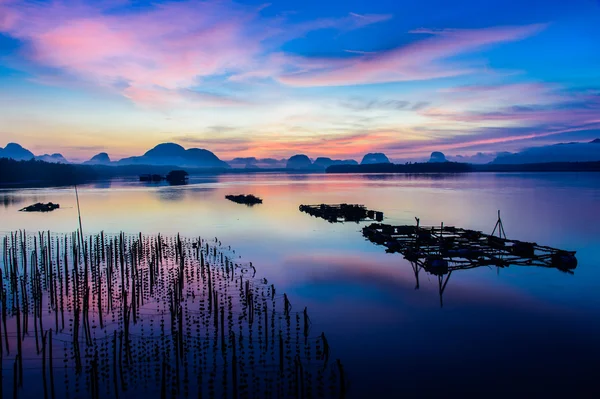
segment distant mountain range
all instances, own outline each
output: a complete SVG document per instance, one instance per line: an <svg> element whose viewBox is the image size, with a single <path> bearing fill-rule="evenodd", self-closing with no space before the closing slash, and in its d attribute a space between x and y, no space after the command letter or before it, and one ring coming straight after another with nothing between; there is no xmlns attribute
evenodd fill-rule
<svg viewBox="0 0 600 399"><path fill-rule="evenodd" d="M164 143L156 146L140 156L127 157L117 161L112 161L108 154L103 152L82 163L86 165L103 166L170 166L177 167L221 169L283 169L303 171L323 171L332 166L349 165L359 165L356 161L351 159L337 160L326 157L319 157L313 160L304 154L297 154L287 159L264 158L260 159L253 157L235 158L227 162L220 159L209 150L197 148L186 149L180 145L173 143ZM528 148L516 153L497 153L490 165L508 165L561 162L589 162L600 161L600 139L596 139L590 142L582 142L559 144ZM16 143L8 143L5 148L0 148L0 158L10 158L16 160L39 160L52 163L71 163L62 155L57 153L36 156L29 150ZM489 162L493 154L481 154L465 157L459 155L446 157L443 153L436 151L431 154L429 163L442 163L450 161L483 163ZM392 164L384 153L368 153L362 158L361 165L379 165Z"/></svg>
<svg viewBox="0 0 600 399"><path fill-rule="evenodd" d="M16 143L10 143L4 148L0 148L0 158L7 158L17 160L30 160L34 159L50 163L69 163L62 155L57 153L51 154L46 154L35 156L32 152L27 149Z"/></svg>
<svg viewBox="0 0 600 399"><path fill-rule="evenodd" d="M528 148L516 153L501 153L491 162L494 164L521 164L538 163L561 162L585 162L600 161L600 139L596 139L590 142L584 142L564 143L552 145Z"/></svg>
<svg viewBox="0 0 600 399"><path fill-rule="evenodd" d="M297 170L318 170L323 171L329 167L333 165L357 165L358 163L354 160L333 160L327 157L321 157L317 158L314 162L306 155L302 154L298 154L289 158L286 164L286 169Z"/></svg>
<svg viewBox="0 0 600 399"><path fill-rule="evenodd" d="M285 168L287 160L285 159L277 160L279 159L269 158L258 159L255 157L238 157L226 162L233 168L244 169L261 169L265 168L270 169L278 169Z"/></svg>

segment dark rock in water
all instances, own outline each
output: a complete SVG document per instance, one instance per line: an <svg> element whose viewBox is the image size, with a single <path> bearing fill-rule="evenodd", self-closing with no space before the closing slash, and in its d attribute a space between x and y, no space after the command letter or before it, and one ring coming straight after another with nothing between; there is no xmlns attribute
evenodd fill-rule
<svg viewBox="0 0 600 399"><path fill-rule="evenodd" d="M428 162L431 163L440 163L447 162L447 160L444 154L441 152L435 151L437 152L432 152L430 158Z"/></svg>
<svg viewBox="0 0 600 399"><path fill-rule="evenodd" d="M361 162L361 165L370 164L389 164L390 162L386 155L382 153L367 153L363 158Z"/></svg>
<svg viewBox="0 0 600 399"><path fill-rule="evenodd" d="M293 156L287 161L286 168L291 169L307 169L311 168L312 164L311 160L306 155L302 154L298 154Z"/></svg>
<svg viewBox="0 0 600 399"><path fill-rule="evenodd" d="M187 184L189 173L183 170L174 170L172 171L171 171L167 174L166 179L170 184Z"/></svg>
<svg viewBox="0 0 600 399"><path fill-rule="evenodd" d="M61 205L50 202L46 204L41 203L37 203L21 209L20 211L25 212L49 212L54 210L60 208L60 206Z"/></svg>
<svg viewBox="0 0 600 399"><path fill-rule="evenodd" d="M251 205L262 204L262 199L255 196L251 194L247 195L227 195L225 198L231 201L241 204L245 204L251 206Z"/></svg>

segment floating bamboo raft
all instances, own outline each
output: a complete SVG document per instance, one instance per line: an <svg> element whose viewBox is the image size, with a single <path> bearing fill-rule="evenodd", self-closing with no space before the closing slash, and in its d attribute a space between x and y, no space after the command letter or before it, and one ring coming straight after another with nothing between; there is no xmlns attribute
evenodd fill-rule
<svg viewBox="0 0 600 399"><path fill-rule="evenodd" d="M379 221L383 221L383 212L368 210L364 205L350 204L345 204L333 205L321 204L319 205L300 205L299 210L312 216L324 219L332 223L348 221L358 222L366 220Z"/></svg>
<svg viewBox="0 0 600 399"><path fill-rule="evenodd" d="M574 251L567 251L540 245L534 243L508 239L504 237L485 234L479 231L441 225L428 227L407 225L401 226L375 223L363 228L363 235L372 242L387 247L387 252L403 254L405 258L412 262L416 262L427 271L433 274L446 274L452 270L473 268L483 266L496 266L503 267L511 265L532 266L555 268L569 273L578 266Z"/></svg>
<svg viewBox="0 0 600 399"><path fill-rule="evenodd" d="M226 195L225 198L233 202L240 204L244 204L250 206L251 206L264 203L262 199L251 194L247 195Z"/></svg>
<svg viewBox="0 0 600 399"><path fill-rule="evenodd" d="M345 397L347 381L341 361L330 361L330 346L324 334L313 334L307 309L294 310L286 294L279 294L266 279L256 277L253 264L242 262L235 252L215 239L133 235L98 235L82 237L77 234L29 234L21 231L0 237L0 302L1 306L0 341L0 389L7 397L86 398L168 398L191 397L220 398Z"/></svg>

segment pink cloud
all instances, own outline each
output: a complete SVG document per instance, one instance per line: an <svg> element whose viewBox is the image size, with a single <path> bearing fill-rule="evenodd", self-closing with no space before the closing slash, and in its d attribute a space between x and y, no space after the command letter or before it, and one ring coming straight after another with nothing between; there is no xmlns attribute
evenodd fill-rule
<svg viewBox="0 0 600 399"><path fill-rule="evenodd" d="M589 129L596 129L600 126L594 125L589 125L591 126L569 128L550 131L540 131L524 134L500 137L479 139L477 138L467 138L463 141L454 143L438 144L430 144L414 148L412 152L421 154L422 153L430 151L441 151L466 148L485 145L491 145L491 146L513 142L525 141L527 140L554 136Z"/></svg>
<svg viewBox="0 0 600 399"><path fill-rule="evenodd" d="M503 110L495 112L454 112L431 108L422 112L423 115L442 119L446 121L452 121L473 123L490 122L510 122L521 126L545 124L550 124L554 123L558 124L573 123L593 123L598 117L598 110L594 109L565 109L561 110L553 109L541 109Z"/></svg>
<svg viewBox="0 0 600 399"><path fill-rule="evenodd" d="M228 75L243 74L262 76L258 67L268 54L267 41L300 36L311 30L329 28L354 29L384 20L390 16L352 14L342 18L321 19L290 27L283 36L283 20L266 18L260 15L261 7L250 7L227 1L201 1L191 0L153 5L150 9L134 13L114 10L115 2L101 2L90 5L75 1L53 1L48 3L0 0L0 31L23 41L28 45L26 56L37 64L62 70L73 76L103 86L112 87L116 84L127 88L121 93L135 101L151 100L155 104L157 95L165 95L167 103L178 96L181 89L190 88L202 83L203 79ZM224 104L222 98L216 98L218 105Z"/></svg>
<svg viewBox="0 0 600 399"><path fill-rule="evenodd" d="M422 29L412 31L412 33L429 34L434 36L393 50L372 55L367 54L349 58L330 59L326 67L321 68L317 65L307 70L302 70L281 76L280 80L284 83L296 86L328 86L362 84L425 79L454 76L474 72L474 67L446 61L451 57L471 52L480 48L500 43L520 40L535 34L545 28L543 24L515 27L502 27L467 30L448 30L434 31Z"/></svg>
<svg viewBox="0 0 600 399"><path fill-rule="evenodd" d="M442 93L442 99L454 105L482 107L486 104L492 104L496 107L500 106L504 104L510 105L519 104L546 104L562 102L566 99L557 92L559 86L545 83L514 83L512 84L486 85L479 85L461 86L446 88L439 91Z"/></svg>

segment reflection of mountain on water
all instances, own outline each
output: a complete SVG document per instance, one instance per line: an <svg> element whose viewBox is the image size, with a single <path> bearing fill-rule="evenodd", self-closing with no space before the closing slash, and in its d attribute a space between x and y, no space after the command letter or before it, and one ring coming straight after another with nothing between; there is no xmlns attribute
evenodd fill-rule
<svg viewBox="0 0 600 399"><path fill-rule="evenodd" d="M89 187L97 189L108 189L112 187L112 181L111 179L107 179L105 180L99 181L89 184Z"/></svg>
<svg viewBox="0 0 600 399"><path fill-rule="evenodd" d="M401 180L409 181L414 180L453 180L465 178L467 176L463 173L408 173L402 174L382 173L380 174L365 174L361 176L367 180L376 181Z"/></svg>

